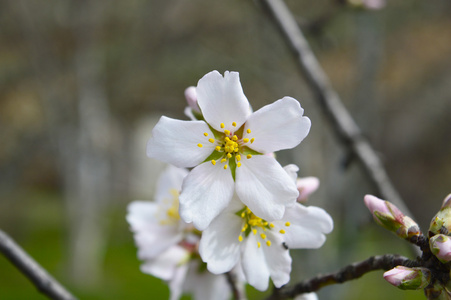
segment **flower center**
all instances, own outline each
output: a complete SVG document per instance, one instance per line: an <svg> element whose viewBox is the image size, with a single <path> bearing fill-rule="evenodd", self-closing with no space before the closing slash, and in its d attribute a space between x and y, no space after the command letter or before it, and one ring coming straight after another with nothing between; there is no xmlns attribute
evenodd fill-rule
<svg viewBox="0 0 451 300"><path fill-rule="evenodd" d="M170 195L171 193L172 199L165 199L163 200L163 204L161 207L162 213L161 211L159 215L160 217L160 224L163 225L173 225L177 224L180 220L180 216L178 212L179 208L179 192L175 189L170 189L169 191Z"/></svg>
<svg viewBox="0 0 451 300"><path fill-rule="evenodd" d="M277 227L288 227L291 225L290 222L286 222L281 226L277 226L273 223L265 220L257 216L247 207L246 207L236 213L243 221L243 226L240 234L237 239L242 242L244 238L248 237L251 231L253 235L258 235L260 239L258 239L257 244L258 248L262 247L261 246L261 241L265 243L268 247L271 246L271 242L266 233L268 231L277 230L276 226ZM285 229L281 228L279 231L280 234L285 234ZM280 224L280 221L276 222Z"/></svg>
<svg viewBox="0 0 451 300"><path fill-rule="evenodd" d="M217 136L215 133L215 137L209 137L209 133L205 132L204 135L208 140L209 143L213 144L216 154L210 161L214 166L218 163L223 164L223 168L226 169L230 166L234 168L241 166L241 161L244 148L248 146L245 144L252 144L256 138L243 138L244 134L244 125L234 131L231 131L226 129L221 133L219 131ZM225 128L224 122L219 125L221 129ZM252 158L252 154L247 154L246 157L248 159ZM251 134L251 129L247 129L246 132L248 135ZM237 126L236 122L232 122L232 128ZM203 147L203 144L198 144L198 147Z"/></svg>

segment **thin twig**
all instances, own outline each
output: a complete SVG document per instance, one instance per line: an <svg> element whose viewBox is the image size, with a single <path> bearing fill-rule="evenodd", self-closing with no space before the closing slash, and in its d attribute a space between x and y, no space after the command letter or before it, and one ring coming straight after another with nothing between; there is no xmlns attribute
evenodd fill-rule
<svg viewBox="0 0 451 300"><path fill-rule="evenodd" d="M319 275L313 278L301 282L291 287L284 287L274 290L273 294L266 299L269 300L278 300L292 298L300 294L313 292L329 285L342 283L359 278L367 273L377 270L388 270L400 265L411 267L416 267L418 263L400 255L385 254L387 255L375 256L371 257L363 261L351 264L334 273L331 273L323 275Z"/></svg>
<svg viewBox="0 0 451 300"><path fill-rule="evenodd" d="M50 275L32 258L10 237L0 229L0 252L13 264L36 286L39 291L47 296L51 299L60 300L74 300L77 299L58 282Z"/></svg>
<svg viewBox="0 0 451 300"><path fill-rule="evenodd" d="M330 121L332 126L340 140L347 146L351 154L359 160L370 180L377 190L378 194L383 198L395 204L406 215L413 216L404 203L392 184L377 154L363 135L353 119L343 104L339 96L333 88L315 56L291 12L282 0L261 0L265 8L270 12L278 26L284 35L291 49L295 55L302 72L308 84L317 98L323 111Z"/></svg>

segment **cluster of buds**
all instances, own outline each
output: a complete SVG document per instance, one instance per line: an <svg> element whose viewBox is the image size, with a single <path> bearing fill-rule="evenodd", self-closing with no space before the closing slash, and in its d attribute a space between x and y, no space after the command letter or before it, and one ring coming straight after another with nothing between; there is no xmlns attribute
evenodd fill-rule
<svg viewBox="0 0 451 300"><path fill-rule="evenodd" d="M370 195L366 195L364 199L366 205L373 215L374 218L378 224L394 233L399 237L419 245L423 253L422 257L416 260L417 267L412 267L398 266L384 273L384 277L388 282L397 287L404 290L411 290L424 289L427 299L447 300L451 300L451 282L450 282L451 270L451 193L444 200L441 208L431 221L427 237L422 234L419 227L412 219L405 215L393 204Z"/></svg>

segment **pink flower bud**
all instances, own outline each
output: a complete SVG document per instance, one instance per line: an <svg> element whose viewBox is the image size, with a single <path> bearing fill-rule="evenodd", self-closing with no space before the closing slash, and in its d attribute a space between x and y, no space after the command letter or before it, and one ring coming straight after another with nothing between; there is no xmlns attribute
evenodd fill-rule
<svg viewBox="0 0 451 300"><path fill-rule="evenodd" d="M409 217L404 215L396 206L391 203L387 201L382 200L374 196L370 195L365 195L364 200L366 205L373 215L376 222L383 227L393 232L400 237L404 239L409 239L413 236L421 234L420 229L416 222Z"/></svg>
<svg viewBox="0 0 451 300"><path fill-rule="evenodd" d="M438 234L430 238L429 242L430 248L432 252L442 263L446 263L450 261L451 261L451 239L447 236L442 234Z"/></svg>
<svg viewBox="0 0 451 300"><path fill-rule="evenodd" d="M184 95L185 93L185 97L190 108L194 111L200 113L200 110L197 103L197 96L196 87L192 86L191 86L186 89L185 90Z"/></svg>
<svg viewBox="0 0 451 300"><path fill-rule="evenodd" d="M429 284L431 277L431 273L428 269L424 268L409 268L402 266L398 266L384 273L383 277L391 284L401 289L406 290L413 290L425 288Z"/></svg>
<svg viewBox="0 0 451 300"><path fill-rule="evenodd" d="M314 192L318 189L320 183L318 178L314 177L306 177L302 178L298 178L296 182L297 188L299 192L299 197L298 195L297 201L304 203L307 201L308 196Z"/></svg>

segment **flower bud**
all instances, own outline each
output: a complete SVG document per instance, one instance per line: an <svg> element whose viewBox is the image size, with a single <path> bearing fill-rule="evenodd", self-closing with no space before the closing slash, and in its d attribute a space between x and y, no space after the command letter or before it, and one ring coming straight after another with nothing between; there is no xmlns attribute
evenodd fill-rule
<svg viewBox="0 0 451 300"><path fill-rule="evenodd" d="M391 203L387 201L382 200L374 196L370 195L366 195L364 198L364 202L373 215L376 222L383 227L393 232L400 237L404 239L409 239L414 236L417 236L421 234L418 224L409 217L404 215L396 206Z"/></svg>
<svg viewBox="0 0 451 300"><path fill-rule="evenodd" d="M427 285L428 287L431 277L431 273L428 269L424 268L410 268L402 266L398 266L384 273L384 279L388 281L391 284L401 289L406 290L413 290L425 288Z"/></svg>
<svg viewBox="0 0 451 300"><path fill-rule="evenodd" d="M196 87L192 86L191 86L186 89L185 90L184 94L188 104L191 109L195 112L200 113L200 111L199 107L197 103L197 96Z"/></svg>
<svg viewBox="0 0 451 300"><path fill-rule="evenodd" d="M450 300L451 298L451 294L446 287L438 283L437 283L432 286L428 287L424 290L426 298L428 299L441 300Z"/></svg>
<svg viewBox="0 0 451 300"><path fill-rule="evenodd" d="M314 192L318 189L320 183L318 178L314 177L305 177L301 178L297 178L296 185L299 192L299 195L297 199L298 202L305 203L307 200L308 196Z"/></svg>
<svg viewBox="0 0 451 300"><path fill-rule="evenodd" d="M438 234L430 238L429 242L430 248L432 252L437 258L439 260L443 263L447 263L447 262L451 261L451 239L447 236L442 234Z"/></svg>
<svg viewBox="0 0 451 300"><path fill-rule="evenodd" d="M444 200L440 210L433 218L431 221L429 231L430 231L429 235L431 236L435 234L444 234L448 235L448 232L451 232L451 194L449 194Z"/></svg>

